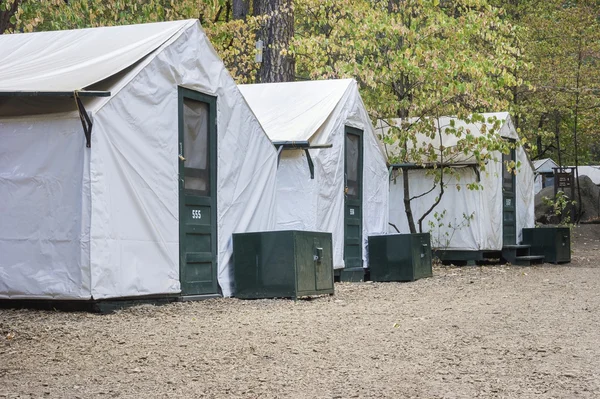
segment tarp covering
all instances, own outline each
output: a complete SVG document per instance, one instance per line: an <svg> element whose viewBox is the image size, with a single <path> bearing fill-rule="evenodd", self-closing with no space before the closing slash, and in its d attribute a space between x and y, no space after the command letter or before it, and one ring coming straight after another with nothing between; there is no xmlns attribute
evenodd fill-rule
<svg viewBox="0 0 600 399"><path fill-rule="evenodd" d="M233 294L231 262L233 232L271 230L275 228L275 187L277 156L271 143L196 21L183 21L175 25L185 27L121 76L109 87L113 97L95 100L92 107L94 124L91 148L87 150L80 122L77 115L0 118L0 212L16 216L0 219L0 297L54 298L61 299L107 298L179 293L178 85L217 97L217 122L218 158L217 162L218 278L224 296ZM113 32L113 28L99 28L96 35L98 48L103 48L103 40L114 41L115 37L102 31ZM166 23L153 26L164 26L165 32L171 32L174 24ZM147 35L146 24L139 28ZM90 33L85 29L81 34L87 37ZM36 205L35 214L28 210Z"/></svg>
<svg viewBox="0 0 600 399"><path fill-rule="evenodd" d="M501 250L503 245L502 230L503 213L502 208L502 175L503 167L501 153L494 154L495 161L489 161L485 171L478 171L482 190L469 190L466 185L478 181L475 165L456 167L461 179L450 178L440 203L430 215L422 221L423 231L432 231L432 246L449 250ZM523 227L534 227L534 215L533 168L524 149L520 146L516 150L516 159L521 165L517 172L515 185L517 241L521 239ZM404 197L403 181L401 171L394 170L390 186L390 221L403 233L409 233L409 229L403 201ZM433 176L427 174L427 170L409 170L409 188L411 197L422 195L433 188ZM437 188L410 203L416 223L435 201L440 192ZM487 118L494 116L504 121L500 133L502 137L514 139L518 137L508 113L496 113L483 115ZM467 126L473 135L481 131L481 126ZM391 226L389 231L395 233Z"/></svg>
<svg viewBox="0 0 600 399"><path fill-rule="evenodd" d="M363 265L367 265L367 236L387 232L388 213L388 174L385 156L376 136L354 80L346 79L271 84L241 85L240 89L272 141L309 141L312 145L331 144L332 148L309 150L315 166L315 177L311 180L305 152L297 150L283 150L277 174L277 228L282 229L314 230L333 233L334 268L344 268L344 171L345 125L363 130L364 157L363 181Z"/></svg>
<svg viewBox="0 0 600 399"><path fill-rule="evenodd" d="M132 65L148 54L155 50L176 34L194 24L194 20L99 28L4 35L0 36L0 92L20 91L71 91L80 90L104 79Z"/></svg>

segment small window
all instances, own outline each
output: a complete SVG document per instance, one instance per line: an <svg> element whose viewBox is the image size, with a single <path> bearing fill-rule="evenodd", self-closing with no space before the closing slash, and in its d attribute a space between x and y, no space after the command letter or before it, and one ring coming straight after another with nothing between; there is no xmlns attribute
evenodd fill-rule
<svg viewBox="0 0 600 399"><path fill-rule="evenodd" d="M185 159L185 179L184 188L187 190L192 190L200 195L206 196L210 196L210 176L209 167L210 163L209 140L209 104L188 98L183 98L183 124L184 128L183 135L183 155Z"/></svg>
<svg viewBox="0 0 600 399"><path fill-rule="evenodd" d="M351 197L358 197L360 194L360 182L359 180L360 176L359 171L360 149L360 136L352 134L346 134L346 184L347 190L346 194Z"/></svg>

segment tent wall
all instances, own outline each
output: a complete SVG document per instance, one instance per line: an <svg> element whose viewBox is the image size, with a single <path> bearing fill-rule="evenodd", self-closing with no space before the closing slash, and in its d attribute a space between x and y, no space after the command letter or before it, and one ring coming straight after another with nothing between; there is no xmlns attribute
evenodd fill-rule
<svg viewBox="0 0 600 399"><path fill-rule="evenodd" d="M26 117L0 120L0 247L0 298L24 299L29 298L68 299L81 299L90 298L89 229L89 183L88 154L80 120L77 115L60 114L54 116Z"/></svg>
<svg viewBox="0 0 600 399"><path fill-rule="evenodd" d="M217 97L218 171L217 181L218 241L218 280L224 295L229 296L234 292L231 266L232 248L232 233L274 229L276 152L203 32L197 23L175 38L140 70L132 71L133 78L123 87L116 87L112 98L99 109L95 115L96 127L93 134L91 165L92 187L92 224L91 228L92 294L95 299L179 292L178 131L178 85Z"/></svg>
<svg viewBox="0 0 600 399"><path fill-rule="evenodd" d="M368 235L381 234L387 231L389 187L388 174L384 157L357 89L356 82L351 82L348 88L332 113L310 139L311 144L332 144L332 148L309 150L316 170L311 180L307 160L303 150L283 150L277 174L277 228L281 230L294 229L323 231L332 233L333 243L333 260L335 269L344 268L344 165L345 125L363 130L364 165L363 176L363 260L366 266Z"/></svg>

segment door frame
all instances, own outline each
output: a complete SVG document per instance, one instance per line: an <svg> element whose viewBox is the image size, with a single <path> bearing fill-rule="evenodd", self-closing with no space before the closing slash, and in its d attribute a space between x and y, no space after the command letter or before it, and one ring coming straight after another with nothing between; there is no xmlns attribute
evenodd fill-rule
<svg viewBox="0 0 600 399"><path fill-rule="evenodd" d="M502 153L502 173L501 178L502 200L502 246L517 244L517 207L516 200L517 196L516 189L516 175L514 170L510 172L511 176L512 196L511 196L514 224L512 230L514 238L514 242L509 243L505 242L505 217L506 199L504 185L504 174L506 171L507 165L504 158L507 154ZM511 148L509 153L510 157L509 163L512 159L516 164L516 152L515 148ZM512 144L516 143L514 139L507 140Z"/></svg>
<svg viewBox="0 0 600 399"><path fill-rule="evenodd" d="M209 158L210 197L211 215L211 249L214 265L212 274L215 294L220 294L220 288L217 280L218 274L218 244L217 207L217 174L218 158L217 147L218 143L217 130L217 97L196 91L182 86L178 86L178 143L177 150L179 155L178 162L178 191L179 207L178 211L179 217L179 279L181 287L181 295L197 295L193 293L185 293L183 288L184 266L186 253L182 244L182 237L185 237L186 231L184 225L184 219L182 219L182 213L185 208L185 166L183 157L184 151L184 126L183 103L185 98L200 102L207 103L209 110L209 127L208 136Z"/></svg>
<svg viewBox="0 0 600 399"><path fill-rule="evenodd" d="M364 131L357 128L345 125L344 128L344 182L344 237L343 247L344 249L343 256L346 270L350 267L346 264L347 230L348 230L347 217L348 201L359 201L360 213L359 225L360 235L359 241L361 268L363 267L362 261L363 251L364 251L363 244L364 200L363 202L364 182L363 177L364 155ZM348 134L358 136L359 140L358 178L359 184L359 190L357 198L349 199L346 193L347 181L347 156L346 139ZM354 266L356 269L358 266Z"/></svg>

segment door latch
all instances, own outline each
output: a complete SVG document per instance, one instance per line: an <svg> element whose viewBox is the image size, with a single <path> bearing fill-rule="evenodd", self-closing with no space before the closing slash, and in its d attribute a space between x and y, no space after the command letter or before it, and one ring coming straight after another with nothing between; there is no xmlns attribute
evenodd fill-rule
<svg viewBox="0 0 600 399"><path fill-rule="evenodd" d="M185 161L186 159L183 155L183 146L181 142L179 144L179 157L180 161Z"/></svg>
<svg viewBox="0 0 600 399"><path fill-rule="evenodd" d="M323 248L317 247L315 248L314 261L319 263L322 261L323 253Z"/></svg>

